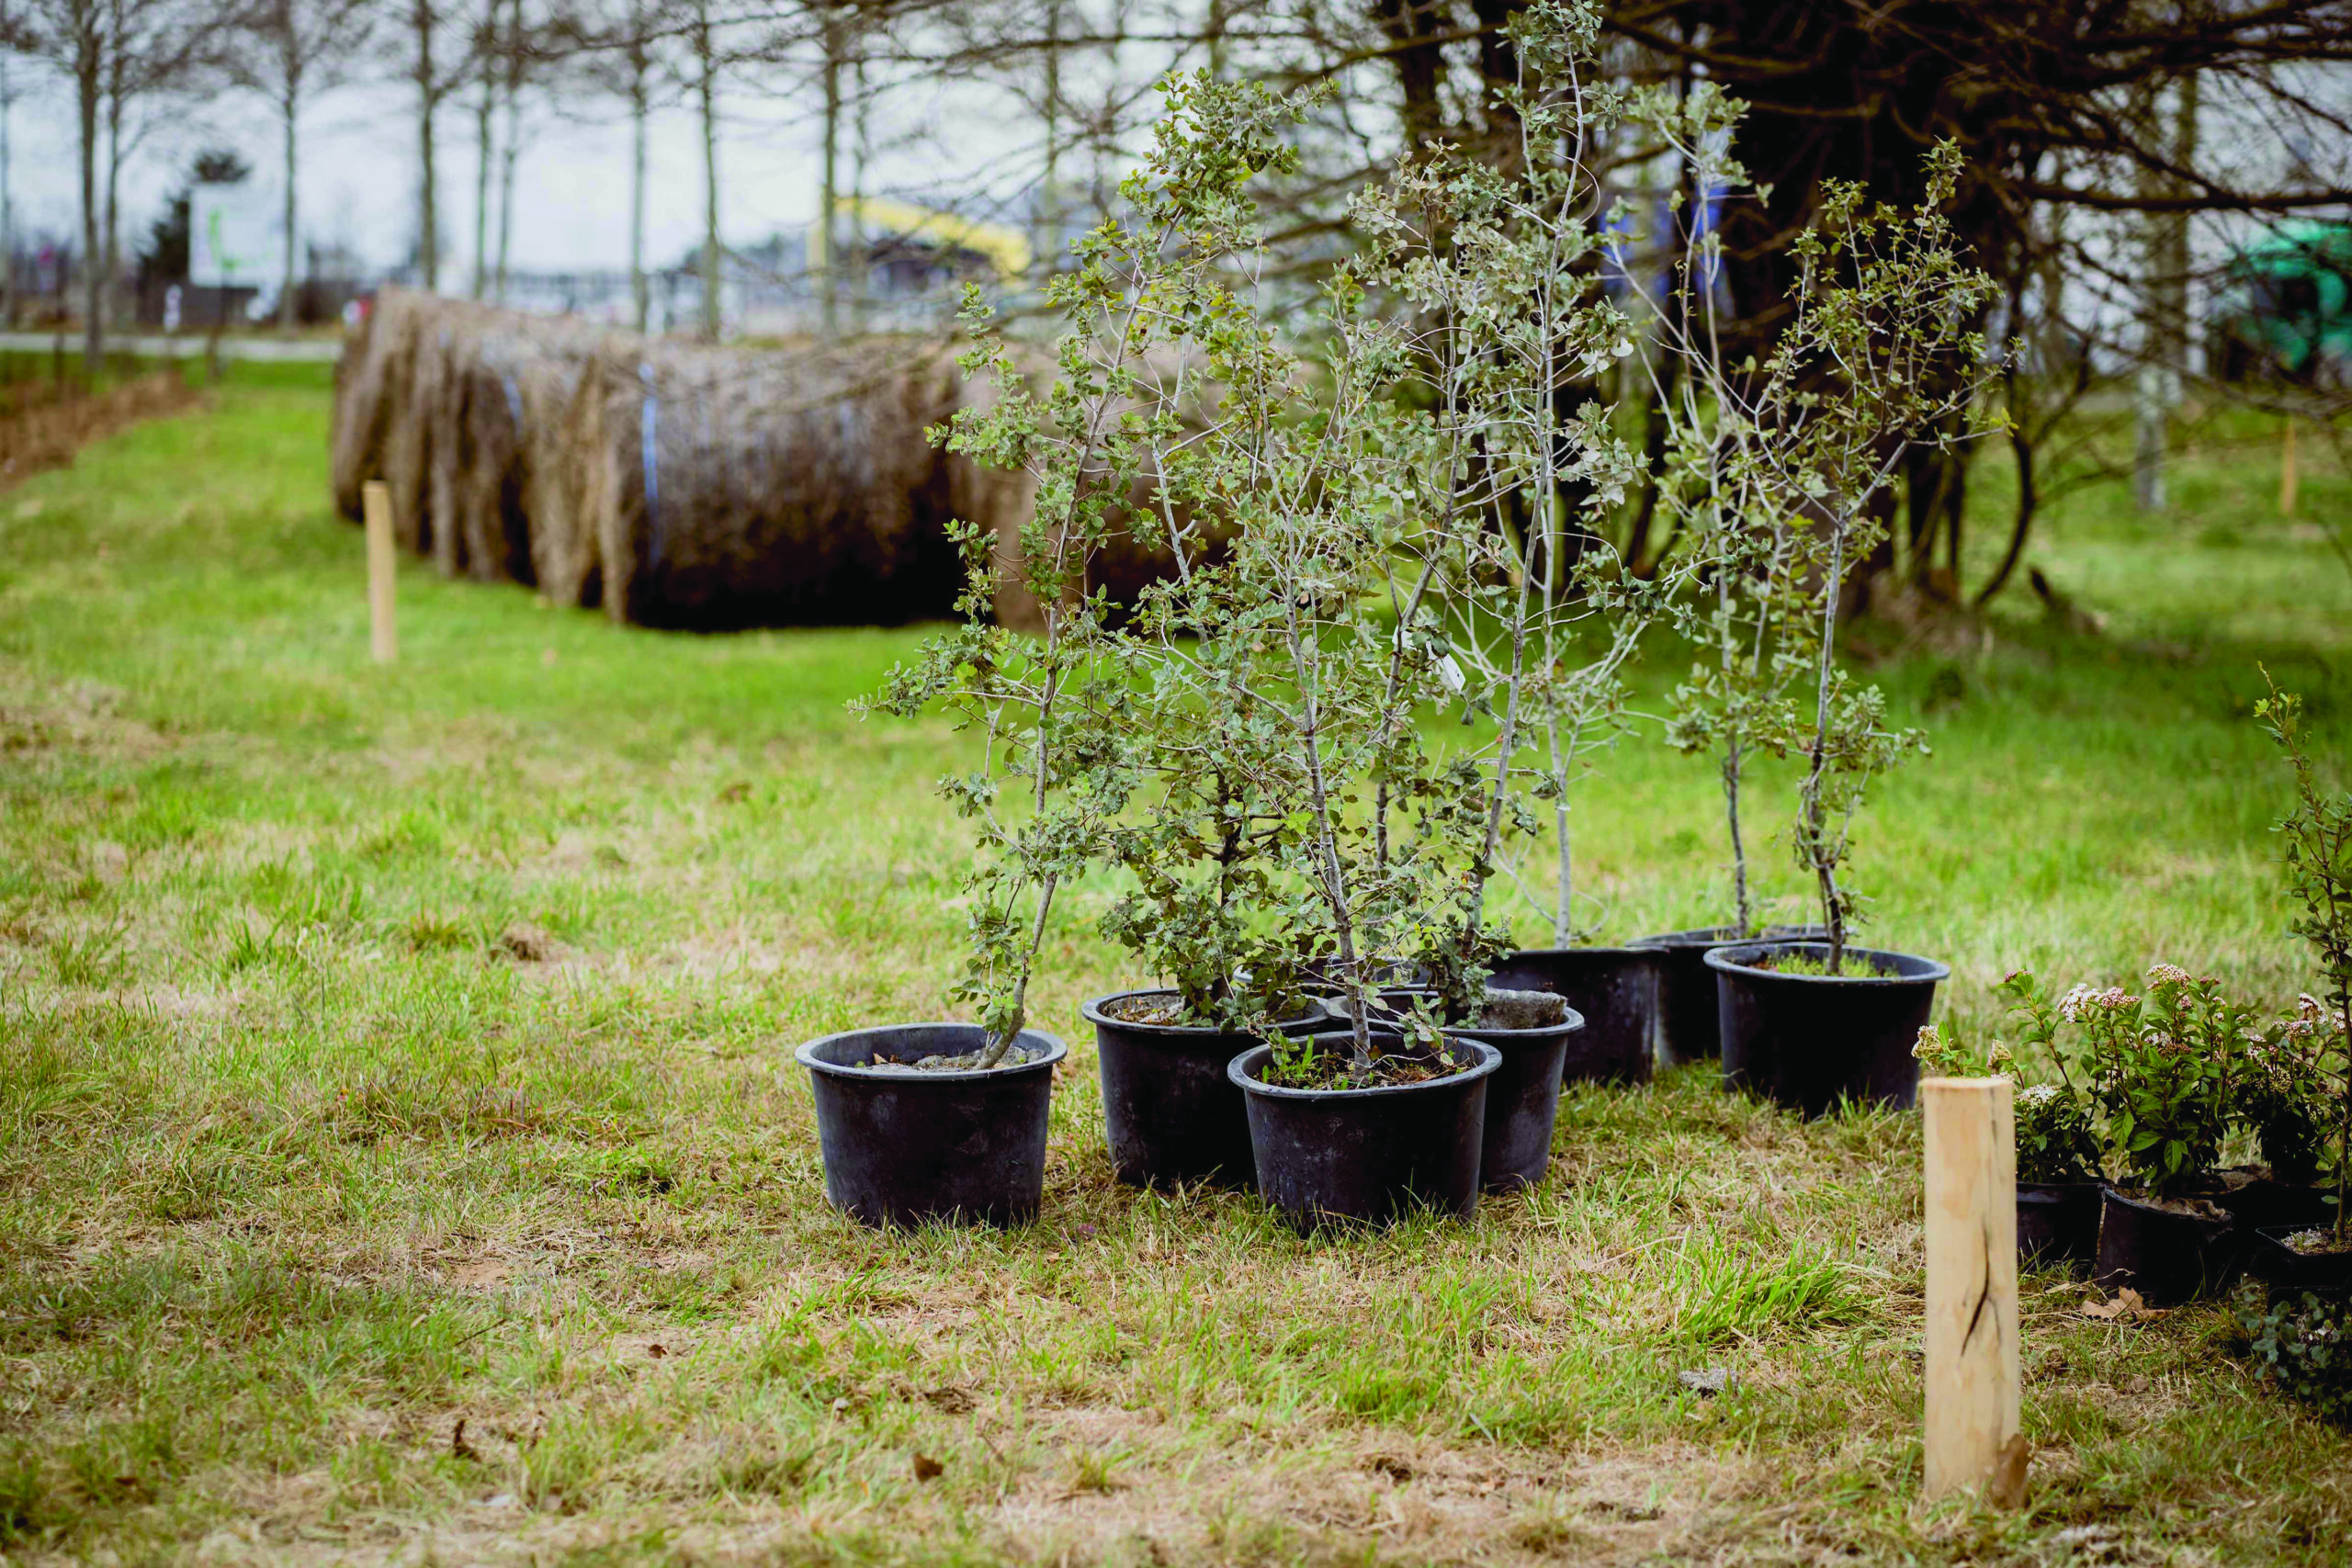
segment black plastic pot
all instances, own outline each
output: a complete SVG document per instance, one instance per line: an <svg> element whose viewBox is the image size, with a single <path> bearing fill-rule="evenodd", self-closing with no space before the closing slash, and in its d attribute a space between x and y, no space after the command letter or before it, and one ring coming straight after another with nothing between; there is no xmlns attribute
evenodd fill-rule
<svg viewBox="0 0 2352 1568"><path fill-rule="evenodd" d="M917 1225L928 1220L1011 1225L1034 1220L1041 1201L1053 1070L1068 1053L1061 1040L1039 1031L1023 1031L1015 1043L1035 1059L983 1070L915 1073L876 1069L876 1061L910 1064L931 1055L966 1055L985 1043L982 1027L970 1023L926 1022L869 1028L816 1038L799 1046L795 1058L811 1073L829 1201L865 1224Z"/></svg>
<svg viewBox="0 0 2352 1568"><path fill-rule="evenodd" d="M1128 997L1169 994L1147 990L1114 994L1086 1003L1080 1011L1095 1028L1108 1145L1118 1179L1136 1186L1172 1185L1213 1179L1247 1187L1254 1170L1244 1098L1226 1076L1232 1057L1259 1043L1254 1035L1200 1027L1130 1022L1104 1010ZM1287 1032L1303 1032L1325 1026L1322 1007L1310 1003L1307 1011L1280 1026Z"/></svg>
<svg viewBox="0 0 2352 1568"><path fill-rule="evenodd" d="M2130 1286L2149 1304L2173 1304L2222 1291L2237 1272L2242 1252L2241 1235L2231 1221L2164 1209L2109 1187L2103 1194L2094 1280L2109 1292Z"/></svg>
<svg viewBox="0 0 2352 1568"><path fill-rule="evenodd" d="M2093 1262L2097 1253L2103 1184L2096 1182L2063 1183L2031 1183L2019 1181L2016 1188L2017 1236L2020 1261L2046 1266Z"/></svg>
<svg viewBox="0 0 2352 1568"><path fill-rule="evenodd" d="M1714 948L1703 959L1717 976L1724 1083L1727 1089L1750 1089L1808 1116L1822 1116L1846 1098L1906 1108L1915 1103L1919 1066L1912 1052L1930 1011L1937 984L1950 976L1947 964L1919 956L1849 947L1844 954L1849 972L1836 976L1782 973L1753 966L1758 960L1786 953L1826 961L1827 944L1790 941Z"/></svg>
<svg viewBox="0 0 2352 1568"><path fill-rule="evenodd" d="M2307 1184L2282 1182L2245 1168L2232 1168L2217 1173L2220 1182L2207 1196L2215 1205L2229 1212L2242 1232L2281 1227L2307 1228L2319 1224L2333 1224L2335 1210L2330 1199L2332 1190Z"/></svg>
<svg viewBox="0 0 2352 1568"><path fill-rule="evenodd" d="M1447 1032L1491 1046L1501 1055L1501 1062L1487 1085L1480 1183L1486 1191L1502 1191L1541 1183L1547 1168L1566 1058L1575 1037L1585 1026L1582 1016L1569 1007L1563 1023L1529 1029L1451 1028Z"/></svg>
<svg viewBox="0 0 2352 1568"><path fill-rule="evenodd" d="M1564 1020L1557 1024L1520 1029L1446 1023L1445 1033L1488 1043L1502 1053L1502 1063L1488 1084L1481 1162L1483 1190L1499 1191L1540 1183L1546 1170L1566 1066L1576 1035L1585 1027L1583 1016L1563 1003ZM1372 1015L1375 1030L1396 1027L1397 1015L1409 1014L1418 999L1435 1003L1435 993L1423 987L1383 987ZM1343 998L1325 1001L1334 1021L1351 1019L1353 1011Z"/></svg>
<svg viewBox="0 0 2352 1568"><path fill-rule="evenodd" d="M1561 996L1585 1023L1570 1038L1562 1061L1565 1082L1647 1082L1653 1072L1659 954L1656 949L1623 947L1573 947L1516 951L1497 964L1487 984L1496 988L1545 990Z"/></svg>
<svg viewBox="0 0 2352 1568"><path fill-rule="evenodd" d="M1704 956L1710 948L1754 941L1733 928L1719 927L1672 931L1637 939L1631 945L1658 950L1657 1062L1662 1067L1720 1056L1721 1045L1717 981ZM1826 929L1816 926L1773 925L1764 928L1761 940L1812 940L1826 938Z"/></svg>
<svg viewBox="0 0 2352 1568"><path fill-rule="evenodd" d="M1422 1083L1357 1089L1306 1089L1269 1085L1258 1077L1269 1062L1272 1047L1259 1044L1235 1057L1227 1069L1230 1080L1246 1096L1258 1190L1302 1232L1336 1221L1384 1224L1421 1208L1465 1219L1476 1212L1488 1083L1502 1063L1502 1052L1480 1041L1450 1038L1446 1049L1463 1071ZM1401 1047L1402 1036L1376 1031L1374 1038L1385 1050ZM1348 1034L1316 1036L1332 1050L1347 1051Z"/></svg>
<svg viewBox="0 0 2352 1568"><path fill-rule="evenodd" d="M2352 1295L2352 1251L2317 1254L2301 1254L2287 1245L2287 1237L2319 1226L2288 1225L2257 1230L2248 1251L2248 1269L2272 1287L2274 1293L2305 1292L2339 1300Z"/></svg>

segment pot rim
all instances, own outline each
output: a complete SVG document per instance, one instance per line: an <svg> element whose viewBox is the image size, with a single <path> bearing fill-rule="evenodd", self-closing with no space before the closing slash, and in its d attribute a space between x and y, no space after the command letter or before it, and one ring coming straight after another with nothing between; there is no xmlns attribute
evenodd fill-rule
<svg viewBox="0 0 2352 1568"><path fill-rule="evenodd" d="M1227 1031L1205 1025L1149 1023L1115 1018L1102 1013L1102 1005L1134 996L1179 996L1176 987L1143 987L1107 994L1081 1003L1080 1014L1090 1024L1165 1034L1187 1039L1256 1038L1245 1031ZM1299 998L1303 1010L1288 1019L1277 1020L1274 1028L1286 1030L1295 1025L1311 1025L1322 1021L1320 999L1303 994Z"/></svg>
<svg viewBox="0 0 2352 1568"><path fill-rule="evenodd" d="M1268 1084L1254 1077L1248 1068L1263 1065L1260 1054L1270 1059L1272 1046L1262 1043L1254 1045L1232 1058L1227 1065L1227 1078L1246 1094L1275 1099L1327 1102L1389 1096L1460 1086L1484 1078L1500 1068L1502 1051L1490 1043L1446 1032L1448 1040L1478 1052L1479 1061L1461 1072L1415 1084L1385 1085L1353 1089L1303 1089ZM1343 1037L1336 1032L1330 1037Z"/></svg>
<svg viewBox="0 0 2352 1568"><path fill-rule="evenodd" d="M1755 967L1749 960L1770 953L1793 951L1817 950L1826 954L1829 945L1826 941L1792 939L1734 943L1709 948L1704 954L1705 964L1719 972L1736 971L1791 984L1815 984L1832 987L1899 986L1939 983L1951 977L1951 965L1939 960L1896 951L1848 946L1845 951L1849 957L1899 960L1927 966L1927 973L1825 976L1788 974Z"/></svg>
<svg viewBox="0 0 2352 1568"><path fill-rule="evenodd" d="M1440 1024L1440 1030L1446 1035L1518 1044L1571 1033L1584 1028L1588 1021L1579 1010L1563 1005L1567 1018L1561 1023L1521 1029L1492 1028L1464 1024ZM1353 1016L1337 1006L1337 998L1320 998L1328 1019L1344 1023ZM1315 1034L1352 1032L1345 1029L1312 1031ZM1434 993L1431 987L1393 987L1389 989L1411 989Z"/></svg>
<svg viewBox="0 0 2352 1568"><path fill-rule="evenodd" d="M980 1026L967 1021L917 1021L836 1032L810 1039L795 1049L794 1060L815 1074L866 1083L884 1081L899 1084L948 1085L998 1079L1014 1074L1049 1070L1068 1055L1068 1045L1056 1035L1041 1030L1023 1027L1016 1036L1016 1042L1024 1045L1043 1044L1046 1055L1029 1061L982 1068L909 1074L882 1072L868 1066L840 1064L817 1059L814 1051L833 1042L863 1036L896 1033L913 1029L951 1028L979 1032Z"/></svg>
<svg viewBox="0 0 2352 1568"><path fill-rule="evenodd" d="M1767 922L1756 935L1724 935L1734 928L1720 926L1673 931L1634 939L1632 946L1669 950L1750 944L1770 942L1794 942L1820 940L1799 933L1824 929L1810 922Z"/></svg>
<svg viewBox="0 0 2352 1568"><path fill-rule="evenodd" d="M1620 945L1583 944L1564 947L1553 947L1514 950L1503 958L1504 963L1525 958L1547 958L1566 954L1580 954L1597 957L1634 957L1655 958L1662 949L1635 942Z"/></svg>

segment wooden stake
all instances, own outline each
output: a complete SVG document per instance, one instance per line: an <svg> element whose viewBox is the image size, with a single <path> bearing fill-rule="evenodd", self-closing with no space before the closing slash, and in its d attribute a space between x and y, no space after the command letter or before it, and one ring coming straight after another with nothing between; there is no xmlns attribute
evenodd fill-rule
<svg viewBox="0 0 2352 1568"><path fill-rule="evenodd" d="M379 664L393 663L398 654L395 618L395 565L391 507L388 488L382 481L368 481L363 487L363 509L365 517L372 656Z"/></svg>
<svg viewBox="0 0 2352 1568"><path fill-rule="evenodd" d="M2283 437L2282 468L2278 508L2281 517L2293 517L2297 502L2298 479L2295 418L2290 413L2286 419Z"/></svg>
<svg viewBox="0 0 2352 1568"><path fill-rule="evenodd" d="M1925 1117L1927 1304L1925 1405L1925 1494L1930 1501L1964 1488L2008 1507L2022 1503L2027 1445L2020 1433L2019 1359L2012 1087L2007 1078L1930 1078L1919 1085Z"/></svg>

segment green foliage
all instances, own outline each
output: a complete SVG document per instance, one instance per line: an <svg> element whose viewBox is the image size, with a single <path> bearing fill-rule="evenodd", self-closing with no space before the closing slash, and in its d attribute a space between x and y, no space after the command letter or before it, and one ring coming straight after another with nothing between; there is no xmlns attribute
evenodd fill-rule
<svg viewBox="0 0 2352 1568"><path fill-rule="evenodd" d="M2309 1010L2294 1054L2275 1053L2287 1073L2270 1104L2283 1140L2292 1145L2305 1135L2302 1121L2307 1113L2316 1120L2321 1097L2332 1098L2335 1136L2336 1233L2339 1244L2352 1235L2352 791L2328 792L2305 745L2301 698L2281 692L2265 669L2268 695L2256 704L2256 716L2283 750L2295 779L2296 804L2278 822L2287 889L2302 907L2290 928L2311 946L2325 978L2324 1016L2317 1007ZM2322 1044L2329 1034L2335 1038L2332 1052Z"/></svg>
<svg viewBox="0 0 2352 1568"><path fill-rule="evenodd" d="M2056 1183L2094 1181L2101 1176L2104 1160L2093 1106L2075 1083L2067 1055L2056 1037L2057 1017L2030 972L2010 975L2000 988L2012 1001L2011 1016L2023 1023L2023 1040L2056 1070L2059 1082L2018 1083L2012 1100L2017 1179L2024 1182ZM1958 1077L1993 1075L2020 1078L2019 1059L2009 1047L1996 1040L1980 1056L1932 1025L1923 1027L1914 1052L1928 1075Z"/></svg>
<svg viewBox="0 0 2352 1568"><path fill-rule="evenodd" d="M2257 1378L2311 1406L2319 1416L2340 1427L2352 1428L2352 1308L2304 1292L2294 1301L2271 1300L2265 1309L2249 1284L2237 1300L2233 1313Z"/></svg>

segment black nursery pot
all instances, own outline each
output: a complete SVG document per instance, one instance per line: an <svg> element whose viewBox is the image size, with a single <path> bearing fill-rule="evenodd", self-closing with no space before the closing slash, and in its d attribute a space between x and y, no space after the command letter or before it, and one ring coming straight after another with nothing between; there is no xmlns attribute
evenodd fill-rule
<svg viewBox="0 0 2352 1568"><path fill-rule="evenodd" d="M1660 953L1657 985L1656 1061L1662 1067L1720 1056L1721 1047L1717 982L1704 957L1711 948L1753 941L1734 928L1721 927L1672 931L1637 939L1632 946L1655 949ZM1770 925L1763 929L1762 940L1826 940L1826 929L1816 926Z"/></svg>
<svg viewBox="0 0 2352 1568"><path fill-rule="evenodd" d="M1656 949L1631 947L1573 947L1516 951L1497 963L1487 984L1494 988L1544 990L1561 996L1584 1022L1571 1037L1562 1057L1564 1081L1645 1082L1652 1077L1660 953Z"/></svg>
<svg viewBox="0 0 2352 1568"><path fill-rule="evenodd" d="M795 1058L811 1072L828 1198L838 1208L867 1224L917 1225L928 1220L1011 1225L1034 1220L1041 1202L1053 1070L1068 1053L1063 1042L1043 1032L1023 1030L1015 1043L1032 1060L980 1070L918 1073L876 1069L876 1061L910 1064L928 1055L968 1054L986 1041L982 1026L968 1023L928 1022L876 1027L820 1037L799 1046Z"/></svg>
<svg viewBox="0 0 2352 1568"><path fill-rule="evenodd" d="M2305 1292L2339 1300L2352 1297L2352 1251L2315 1254L2301 1254L2287 1245L2287 1237L2324 1225L2295 1224L2258 1230L2249 1249L2248 1267L2278 1293Z"/></svg>
<svg viewBox="0 0 2352 1568"><path fill-rule="evenodd" d="M2220 1182L2213 1190L2201 1194L2230 1213L2241 1231L2250 1233L2269 1228L2289 1227L2304 1228L2322 1224L2332 1224L2335 1213L2329 1190L2310 1184L2283 1182L2246 1168L2230 1168L2217 1173Z"/></svg>
<svg viewBox="0 0 2352 1568"><path fill-rule="evenodd" d="M1234 1057L1226 1070L1246 1099L1258 1190L1297 1229L1306 1232L1334 1221L1385 1224L1420 1208L1467 1219L1477 1204L1488 1083L1502 1063L1502 1052L1479 1041L1449 1037L1445 1049L1462 1071L1421 1083L1356 1089L1304 1089L1261 1082L1272 1048L1261 1043ZM1401 1048L1402 1035L1374 1030L1374 1040L1385 1051ZM1318 1045L1345 1053L1351 1035L1317 1035Z"/></svg>
<svg viewBox="0 0 2352 1568"><path fill-rule="evenodd" d="M1214 1179L1247 1187L1254 1171L1245 1100L1225 1073L1232 1057L1259 1043L1254 1035L1204 1027L1131 1022L1105 1010L1131 997L1170 994L1146 990L1114 994L1086 1003L1080 1011L1095 1028L1108 1144L1118 1179L1136 1186L1166 1186ZM1279 1025L1286 1034L1304 1032L1327 1026L1321 1008L1311 1002L1304 1013Z"/></svg>
<svg viewBox="0 0 2352 1568"><path fill-rule="evenodd" d="M2046 1266L2093 1262L2097 1252L2103 1183L2034 1183L2018 1181L2016 1188L2017 1236L2020 1261Z"/></svg>
<svg viewBox="0 0 2352 1568"><path fill-rule="evenodd" d="M1547 1168L1566 1058L1585 1020L1571 1007L1560 1024L1527 1029L1448 1028L1447 1033L1489 1045L1500 1053L1501 1062L1487 1084L1480 1183L1487 1191L1509 1190L1541 1183Z"/></svg>
<svg viewBox="0 0 2352 1568"><path fill-rule="evenodd" d="M2094 1279L2102 1289L2112 1292L2130 1286L2149 1304L2173 1304L2219 1292L2227 1285L2241 1261L2241 1235L2227 1218L2217 1219L2165 1209L2109 1188L2103 1194Z"/></svg>
<svg viewBox="0 0 2352 1568"><path fill-rule="evenodd" d="M1787 942L1713 948L1703 958L1717 976L1724 1084L1727 1089L1749 1089L1808 1116L1825 1115L1845 1097L1906 1109L1915 1102L1919 1066L1912 1050L1931 1010L1936 986L1951 973L1940 962L1914 955L1849 947L1844 953L1849 972L1836 976L1781 973L1753 966L1758 960L1783 954L1826 961L1826 943Z"/></svg>

